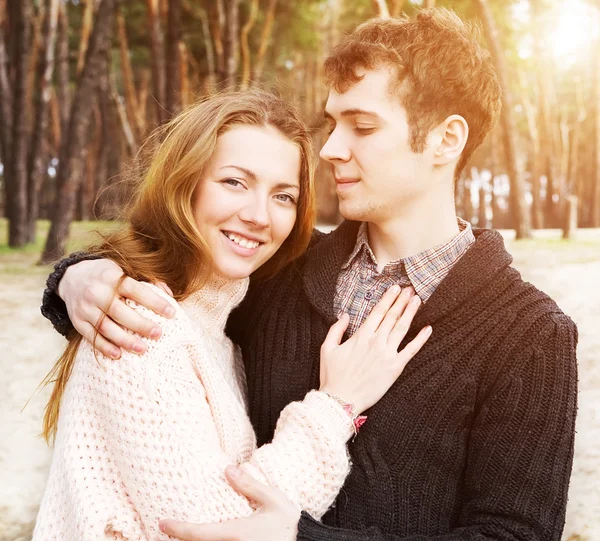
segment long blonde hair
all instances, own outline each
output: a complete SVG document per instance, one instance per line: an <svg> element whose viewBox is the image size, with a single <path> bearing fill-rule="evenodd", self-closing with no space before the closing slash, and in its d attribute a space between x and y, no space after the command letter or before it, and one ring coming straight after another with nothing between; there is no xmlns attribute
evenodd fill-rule
<svg viewBox="0 0 600 541"><path fill-rule="evenodd" d="M296 222L289 236L274 256L254 273L260 278L268 278L302 254L308 246L315 220L313 183L314 179L315 157L310 135L297 110L288 103L268 92L253 89L252 91L223 93L191 106L152 134L144 146L142 156L149 153L150 159L139 158L135 174L141 178L132 204L127 214L127 227L105 236L102 243L89 249L90 253L112 259L123 269L125 275L141 281L163 281L172 289L175 298L180 301L202 287L212 270L210 249L196 227L192 205L192 195L203 170L215 151L218 136L236 125L272 126L298 146L301 154L300 185ZM82 337L73 330L66 348L42 384L55 383L45 411L42 435L49 444L55 438L62 394L69 378Z"/></svg>

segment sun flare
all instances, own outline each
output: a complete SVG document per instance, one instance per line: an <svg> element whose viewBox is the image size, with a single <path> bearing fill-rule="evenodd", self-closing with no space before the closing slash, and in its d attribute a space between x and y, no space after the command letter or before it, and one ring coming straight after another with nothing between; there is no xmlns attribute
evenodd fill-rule
<svg viewBox="0 0 600 541"><path fill-rule="evenodd" d="M553 18L552 24L546 35L547 46L557 61L572 60L580 54L589 52L594 45L600 33L600 12L597 7L591 5L583 0L569 0L563 2Z"/></svg>

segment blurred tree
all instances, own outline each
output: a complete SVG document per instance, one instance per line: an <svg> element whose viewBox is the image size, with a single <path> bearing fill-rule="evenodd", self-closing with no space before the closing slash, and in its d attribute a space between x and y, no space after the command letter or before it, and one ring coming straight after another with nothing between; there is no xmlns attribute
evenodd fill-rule
<svg viewBox="0 0 600 541"><path fill-rule="evenodd" d="M52 92L52 81L54 73L56 41L60 0L44 0L43 11L45 21L42 41L44 50L39 65L39 79L37 100L34 117L35 125L33 131L33 137L29 159L28 192L28 206L27 219L28 225L27 242L35 242L36 222L39 212L39 195L44 180L48 173L48 163L49 159L48 144L49 109Z"/></svg>
<svg viewBox="0 0 600 541"><path fill-rule="evenodd" d="M68 131L62 141L57 176L57 195L54 214L41 260L44 263L49 263L58 259L64 255L66 241L75 208L75 198L83 173L83 160L88 134L88 128L91 120L89 112L95 99L98 83L106 66L106 56L110 45L115 12L116 0L100 0L93 28L87 49L85 62L78 80L72 103Z"/></svg>
<svg viewBox="0 0 600 541"><path fill-rule="evenodd" d="M531 234L531 229L529 212L525 198L525 191L523 171L518 162L517 151L517 134L515 122L513 117L514 111L512 92L508 83L507 71L504 59L504 54L501 49L497 35L497 29L490 10L487 0L475 0L475 4L478 10L488 45L493 57L502 91L502 109L500 121L503 131L503 143L505 151L507 171L510 181L510 188L511 210L517 239L529 238Z"/></svg>

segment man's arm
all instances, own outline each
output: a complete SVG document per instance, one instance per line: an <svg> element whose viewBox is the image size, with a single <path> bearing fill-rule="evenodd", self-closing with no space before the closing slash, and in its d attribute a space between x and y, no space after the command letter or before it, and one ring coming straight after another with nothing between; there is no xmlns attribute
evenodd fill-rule
<svg viewBox="0 0 600 541"><path fill-rule="evenodd" d="M52 324L57 332L66 337L75 330L68 314L66 305L63 299L58 294L59 285L68 268L82 261L99 259L98 257L86 252L76 252L57 262L47 279L45 288L42 299L41 312Z"/></svg>
<svg viewBox="0 0 600 541"><path fill-rule="evenodd" d="M145 351L145 344L134 335L126 331L130 330L144 337L156 339L161 335L160 327L136 312L126 305L125 300L130 299L160 315L171 318L174 314L168 302L145 285L129 277L124 278L121 268L111 260L100 258L92 253L78 252L60 261L50 275L43 296L41 311L52 323L57 331L66 336L70 333L77 332L104 354L113 358L119 358L122 349L140 354ZM171 295L167 285L158 283L161 288Z"/></svg>

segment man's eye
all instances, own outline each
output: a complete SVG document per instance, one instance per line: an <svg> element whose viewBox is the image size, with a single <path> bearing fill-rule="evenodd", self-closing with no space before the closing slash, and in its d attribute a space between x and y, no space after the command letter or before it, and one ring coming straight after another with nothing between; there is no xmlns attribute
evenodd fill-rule
<svg viewBox="0 0 600 541"><path fill-rule="evenodd" d="M367 135L374 132L377 129L374 127L355 127L355 132L359 134L360 135Z"/></svg>

